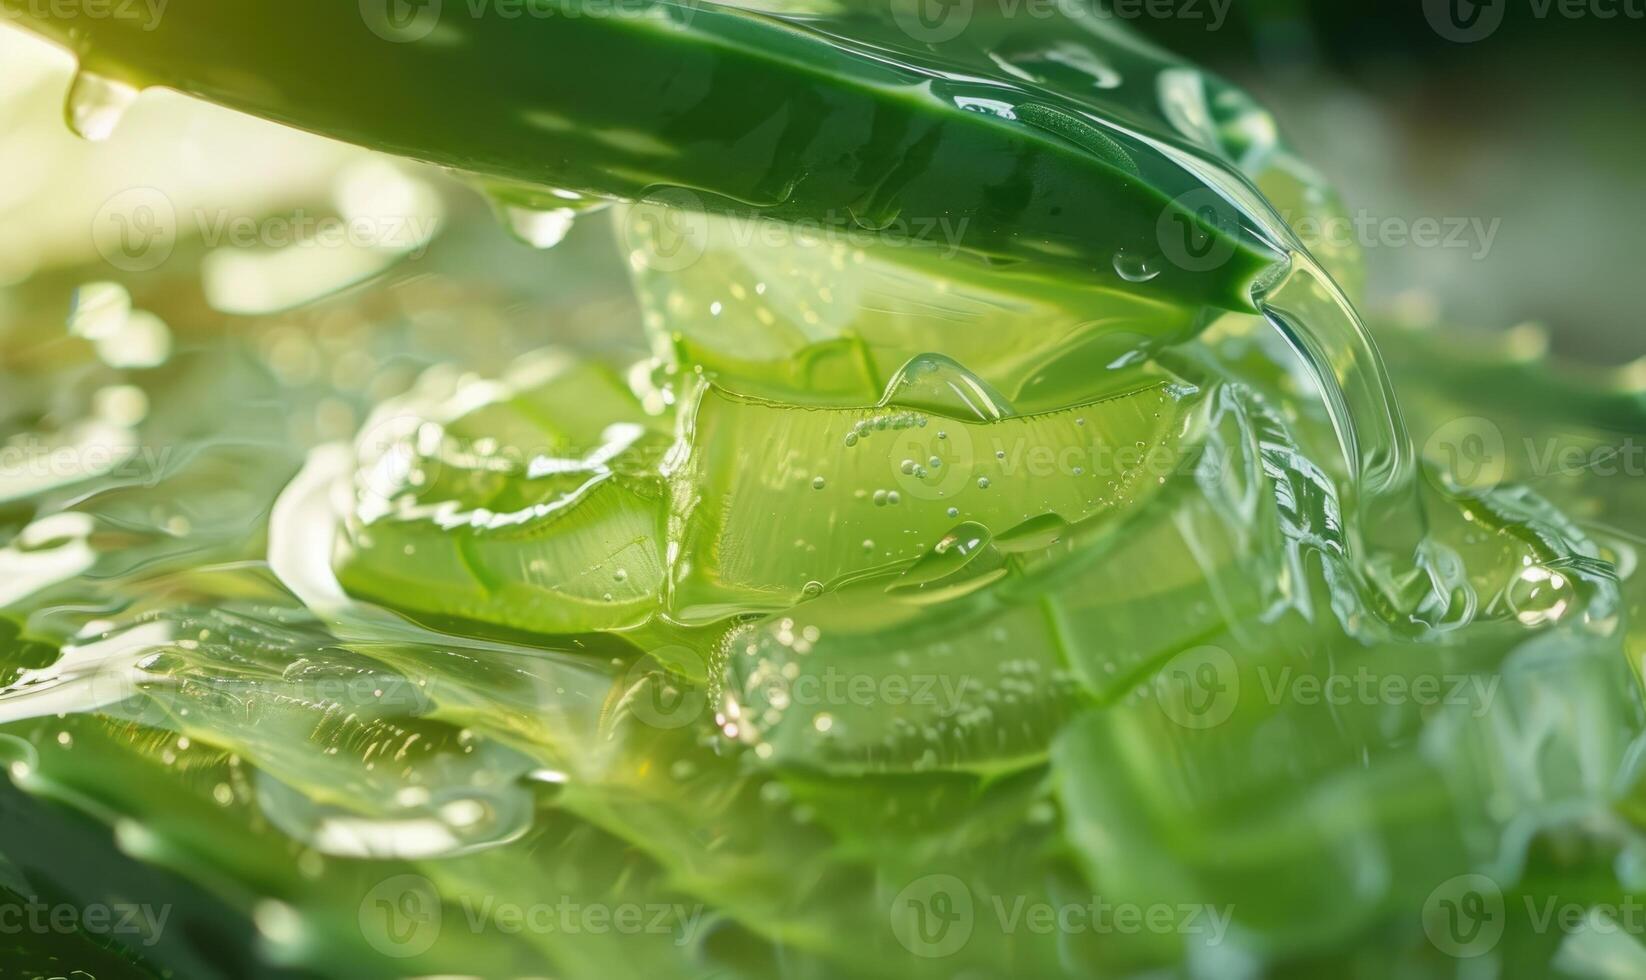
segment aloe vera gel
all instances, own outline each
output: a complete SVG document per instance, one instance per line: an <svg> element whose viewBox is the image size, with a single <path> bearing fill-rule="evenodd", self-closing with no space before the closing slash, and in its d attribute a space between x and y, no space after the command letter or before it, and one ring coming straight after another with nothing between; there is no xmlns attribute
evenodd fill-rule
<svg viewBox="0 0 1646 980"><path fill-rule="evenodd" d="M6 0L0 7L77 59L65 116L82 136L120 139L144 89L162 87L350 145L353 197L415 209L390 240L300 266L180 239L159 271L127 256L120 276L68 262L12 289L30 303L69 292L75 357L47 344L6 350L12 439L106 449L107 466L0 479L0 732L18 833L45 846L0 845L0 884L20 902L47 889L82 907L151 896L174 920L128 936L76 925L40 956L99 976L1088 977L1634 975L1646 952L1594 910L1622 908L1641 871L1638 782L1638 494L1591 469L1523 473L1503 445L1539 440L1593 454L1646 423L1638 394L1524 357L1525 337L1460 341L1396 325L1370 332L1355 309L1360 259L1350 248L1310 248L1284 219L1329 220L1337 200L1251 97L1084 6L1039 15L980 3L957 23L905 4L544 0L524 7L172 0L158 19L62 17ZM176 339L152 305L206 326ZM533 285L501 294L500 253ZM1531 914L1553 903L1578 910L1565 928Z"/></svg>

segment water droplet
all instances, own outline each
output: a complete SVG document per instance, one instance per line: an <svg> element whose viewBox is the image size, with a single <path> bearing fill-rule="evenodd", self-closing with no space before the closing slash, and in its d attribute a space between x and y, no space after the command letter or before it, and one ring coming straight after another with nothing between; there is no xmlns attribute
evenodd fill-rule
<svg viewBox="0 0 1646 980"><path fill-rule="evenodd" d="M1043 84L1064 85L1077 91L1082 88L1113 89L1123 84L1123 76L1091 49L1077 42L1065 40L1048 44L1008 45L1002 52L991 54L991 58L1000 66L1018 77Z"/></svg>
<svg viewBox="0 0 1646 980"><path fill-rule="evenodd" d="M138 89L131 85L83 70L76 73L69 89L65 110L66 121L72 131L88 141L103 141L112 135L124 113L139 95Z"/></svg>
<svg viewBox="0 0 1646 980"><path fill-rule="evenodd" d="M1506 590L1505 599L1519 621L1525 626L1539 626L1559 620L1574 603L1575 599L1567 579L1561 572L1536 564L1523 568Z"/></svg>
<svg viewBox="0 0 1646 980"><path fill-rule="evenodd" d="M570 231L577 212L567 208L554 208L541 210L512 205L504 207L504 214L508 228L517 239L535 248L548 249L560 243Z"/></svg>
<svg viewBox="0 0 1646 980"><path fill-rule="evenodd" d="M931 411L954 418L973 419L982 422L995 421L1012 414L1008 402L984 381L950 358L934 354L923 354L912 359L903 366L887 385L883 403Z"/></svg>
<svg viewBox="0 0 1646 980"><path fill-rule="evenodd" d="M811 484L814 490L823 490L826 485L825 477L819 476L814 478Z"/></svg>
<svg viewBox="0 0 1646 980"><path fill-rule="evenodd" d="M977 486L981 489L988 489L991 484L990 480L986 477L979 477L977 481Z"/></svg>
<svg viewBox="0 0 1646 980"><path fill-rule="evenodd" d="M1142 283L1152 280L1159 275L1159 269L1153 261L1140 254L1122 250L1115 253L1113 260L1114 269L1119 276L1129 282Z"/></svg>

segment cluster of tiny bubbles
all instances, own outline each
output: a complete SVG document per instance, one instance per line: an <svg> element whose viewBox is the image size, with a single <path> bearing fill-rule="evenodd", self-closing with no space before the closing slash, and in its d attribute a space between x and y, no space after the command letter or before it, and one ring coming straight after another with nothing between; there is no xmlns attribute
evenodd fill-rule
<svg viewBox="0 0 1646 980"><path fill-rule="evenodd" d="M925 427L928 423L928 417L924 414L916 412L894 412L877 414L867 419L859 420L844 437L844 443L847 448L853 447L873 432L878 431L897 430L920 427Z"/></svg>

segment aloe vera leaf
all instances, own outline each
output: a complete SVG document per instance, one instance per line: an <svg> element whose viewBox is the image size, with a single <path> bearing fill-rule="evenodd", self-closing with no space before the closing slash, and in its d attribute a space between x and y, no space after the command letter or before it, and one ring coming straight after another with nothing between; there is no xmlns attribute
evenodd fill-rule
<svg viewBox="0 0 1646 980"><path fill-rule="evenodd" d="M1577 813L1605 812L1617 787L1610 781L1640 714L1612 645L1570 631L1518 644L1510 635L1452 651L1439 662L1408 647L1378 646L1323 662L1270 639L1267 651L1228 644L1214 724L1192 725L1173 697L1208 694L1193 685L1144 687L1121 704L1098 710L1066 732L1055 753L1073 843L1083 851L1093 881L1142 901L1202 901L1232 905L1238 925L1269 953L1331 947L1383 917L1406 913L1449 876L1491 867L1511 873L1518 856L1498 850L1507 820L1559 823ZM1334 677L1353 679L1364 670L1379 691L1429 678L1447 701L1425 707L1405 698L1301 695ZM1468 681L1466 695L1453 697L1447 679ZM1548 670L1568 670L1567 679L1550 687ZM1169 771L1157 765L1163 751L1176 760ZM1278 739L1290 747L1280 755L1268 750ZM1512 798L1497 808L1486 801Z"/></svg>
<svg viewBox="0 0 1646 980"><path fill-rule="evenodd" d="M919 959L898 946L888 925L893 897L940 859L986 893L1038 895L1031 869L989 856L977 862L959 843L997 840L1014 829L1023 793L1005 798L981 788L964 791L990 819L972 829L973 811L914 807L928 792L908 783L887 784L874 805L897 809L909 834L940 826L955 845L953 852L928 836L926 853L873 870L862 850L866 838L812 785L832 830L810 829L799 804L786 804L732 761L701 752L694 733L618 727L612 734L622 757L605 771L574 777L527 838L492 849L426 861L315 857L258 816L271 804L259 775L265 762L287 768L299 758L280 748L268 711L248 720L231 686L189 700L191 746L168 734L80 715L8 726L33 744L26 788L145 828L127 836L135 856L170 867L204 884L247 914L256 903L261 924L278 912L296 933L282 949L290 962L371 977L472 969L474 962L519 973L551 965L571 976L608 975L616 963L648 963L657 976L768 976L772 958L822 971L867 976L941 976L944 965ZM621 934L616 930L502 930L502 920L471 926L472 918L507 902L527 907L552 902L609 906L629 901L702 909L704 935ZM428 934L401 920L393 934L378 920L376 900L406 901L394 885L403 874L425 879L444 901L436 943L421 953L404 945ZM327 761L311 753L305 792L324 792L352 766L351 786L377 768L399 766L396 753L379 754L375 740L338 737L339 754ZM261 695L325 729L341 707L300 676L274 678ZM1047 969L1057 955L1049 937L1012 945L984 936L965 952L968 963ZM361 706L407 725L414 703L391 697L386 704ZM275 675L289 657L255 645L244 652ZM624 838L613 838L568 817L583 811ZM472 762L477 772L493 772L477 736ZM845 929L864 940L848 949L834 941ZM65 730L76 749L72 757L55 743ZM220 654L201 652L203 666L222 666ZM477 733L496 713L474 711ZM216 746L224 737L239 748L233 754ZM220 623L206 646L224 642ZM636 856L643 850L657 854L659 865ZM719 839L719 847L704 849L705 834Z"/></svg>
<svg viewBox="0 0 1646 980"><path fill-rule="evenodd" d="M1328 590L1306 571L1310 552L1332 542L1302 538L1299 527L1331 527L1330 515L1287 525L1287 509L1330 505L1330 485L1301 473L1267 475L1239 392L1209 387L1178 425L1182 436L1159 488L1119 525L1050 523L1043 538L1030 530L993 538L982 524L963 523L900 577L875 578L771 616L728 639L725 650L726 698L736 703L740 739L765 745L773 762L830 771L1008 768L1040 760L1070 712L1085 703L1118 701L1175 654L1242 624L1290 607L1333 623L1334 616L1314 605ZM902 685L931 681L924 704L861 705L846 697L848 679L875 666ZM1352 582L1336 601L1353 602ZM829 730L816 730L820 713Z"/></svg>
<svg viewBox="0 0 1646 980"><path fill-rule="evenodd" d="M270 5L176 0L154 26L117 18L88 22L33 17L23 0L6 0L24 23L71 48L87 71L139 85L163 85L301 128L482 176L612 198L639 199L658 186L684 188L710 210L858 226L858 221L930 245L933 233L908 218L967 215L966 251L1002 259L1028 259L1093 282L1117 282L1113 256L1124 249L1157 254L1157 226L1169 214L1227 246L1230 260L1203 274L1163 261L1151 288L1187 303L1251 309L1250 284L1274 260L1266 249L1172 201L1175 195L1201 185L1193 164L1047 86L1028 87L996 66L971 87L953 85L884 10L857 10L825 26L716 5L663 2L584 9L581 3L547 0L533 17L447 15L414 43L393 43L373 32L359 6L312 0ZM896 69L873 52L898 42L911 64ZM968 111L987 95L1019 111Z"/></svg>
<svg viewBox="0 0 1646 980"><path fill-rule="evenodd" d="M1075 937L1014 929L1001 919L1020 904L1089 903L1093 896L1061 859L1057 813L1041 792L1044 768L992 773L918 772L827 774L809 767L763 772L741 759L688 750L693 736L687 727L660 731L621 708L613 715L613 733L642 764L612 766L611 779L601 786L568 786L564 805L659 856L682 886L714 899L748 927L783 941L790 957L826 946L835 969L872 976L951 976L966 969L1022 975L1107 975L1172 962L1182 951L1161 949L1157 942L1107 932ZM950 900L970 899L974 926L958 946L933 949L912 931L922 886L939 883ZM689 844L707 834L716 845L706 850ZM859 942L842 945L834 938L849 933ZM734 727L739 721L720 715L722 724Z"/></svg>
<svg viewBox="0 0 1646 980"><path fill-rule="evenodd" d="M1056 679L1072 669L1097 701L1115 703L1161 669L1172 655L1230 636L1251 645L1261 633L1247 624L1288 616L1315 623L1312 644L1328 645L1335 629L1375 642L1356 579L1344 565L1343 541L1330 535L1335 513L1330 483L1301 465L1260 405L1234 388L1213 391L1205 442L1186 451L1187 468L1128 519L1121 533L1099 526L1062 528L1060 546L1006 569L981 525L950 539L973 538L947 556L932 554L898 578L875 579L774 615L727 640L724 669L741 739L760 746L774 763L834 772L987 768L1037 759L1058 725L1040 726L1082 702ZM1471 519L1436 528L1437 539L1452 543L1471 572L1482 621L1512 619L1530 608L1505 597L1529 562L1567 570L1585 608L1604 618L1611 603L1604 575L1580 582L1586 546L1574 530L1511 494L1464 502ZM848 680L876 665L903 690L930 681L927 700L886 711L879 687L861 687L872 706L848 698ZM987 714L996 743L967 739L970 723ZM960 699L936 697L943 690L960 691ZM1483 622L1482 635L1505 627ZM1002 662L1000 648L1018 654Z"/></svg>
<svg viewBox="0 0 1646 980"><path fill-rule="evenodd" d="M338 561L339 578L351 594L415 612L492 623L547 633L579 633L639 626L657 610L664 568L658 548L665 532L660 496L635 490L616 478L588 475L593 486L553 490L524 507L544 509L521 528L442 524L434 514L420 511L372 522L357 529Z"/></svg>
<svg viewBox="0 0 1646 980"><path fill-rule="evenodd" d="M541 648L526 656L459 657L456 649L431 662L427 647L410 648L397 658L371 643L381 662L415 668L415 682L334 647L298 612L289 623L215 609L196 619L175 612L163 620L180 636L169 653L138 652L151 679L133 697L67 718L13 722L6 731L27 733L28 788L106 816L129 816L145 829L137 857L169 865L209 885L245 911L260 898L288 903L303 939L288 952L310 966L350 963L352 976L402 976L413 964L446 973L481 958L496 969L524 973L552 963L576 976L609 974L614 962L651 962L659 976L725 975L702 958L701 936L550 928L522 932L483 917L500 902L528 908L569 902L574 917L588 906L679 901L696 925L711 926L713 911L671 888L632 847L555 812L538 811L526 838L512 843L519 830L498 835L486 849L456 848L426 863L413 860L442 812L456 803L466 809L460 822L484 832L548 777L518 778L521 752L590 779L608 780L596 760L604 754L593 711L577 712L597 668L569 662L547 671L557 655ZM370 925L374 896L396 902L403 896L376 886L410 873L427 879L446 905L439 941L425 955L405 944L430 934L406 922ZM40 696L44 675L4 706L13 717ZM327 808L323 824L293 826L308 806ZM535 729L512 716L530 704L544 724ZM369 862L350 855L362 844L375 850Z"/></svg>
<svg viewBox="0 0 1646 980"><path fill-rule="evenodd" d="M997 534L1050 513L1072 523L1101 514L1117 515L1159 487L1151 460L1172 457L1180 419L1194 391L1161 380L1126 394L1055 412L1009 417L974 378L945 359L927 359L911 363L877 408L833 409L780 405L737 396L711 385L703 387L689 425L691 454L675 477L673 510L681 554L673 570L673 608L684 621L717 617L729 609L782 608L807 593L862 573L898 567L920 558L961 521L977 522ZM916 389L930 386L932 402Z"/></svg>
<svg viewBox="0 0 1646 980"><path fill-rule="evenodd" d="M786 228L768 219L705 218L702 255L689 264L632 262L636 289L655 348L673 363L703 371L726 390L777 401L856 406L877 400L900 368L914 357L939 350L1001 392L1019 412L1044 411L1086 401L1121 383L1152 347L1183 340L1194 333L1197 311L1138 290L1045 284L1030 295L988 267L929 260L848 242ZM647 256L660 252L669 233L661 222L630 222L630 243Z"/></svg>
<svg viewBox="0 0 1646 980"><path fill-rule="evenodd" d="M1067 717L1085 703L1116 700L1170 655L1263 610L1269 597L1259 583L1284 579L1284 568L1241 559L1237 536L1248 533L1244 520L1270 521L1266 510L1247 515L1217 513L1224 486L1197 482L1194 470L1202 464L1240 465L1202 418L1208 406L1228 404L1230 394L1215 387L1188 406L1176 426L1180 438L1158 489L1115 527L1099 519L1073 525L1051 516L994 537L982 523L962 522L902 575L877 577L784 611L732 635L724 647L725 696L740 717L739 738L764 746L773 762L833 772L967 769L985 771L1039 762ZM864 687L872 704L849 698L851 678L874 674L895 679L899 690L925 684L925 700L888 708L881 687Z"/></svg>
<svg viewBox="0 0 1646 980"><path fill-rule="evenodd" d="M1256 583L1287 582L1292 595L1343 595L1343 579L1332 585L1331 561L1284 562L1289 573L1208 562L1157 545L1154 556L1200 570L1222 609L1200 620L1212 630L1187 641L1199 644L1144 674L1118 679L1111 702L1065 732L1054 754L1071 816L1070 839L1083 850L1093 882L1149 900L1228 902L1238 921L1271 956L1324 948L1416 903L1439 880L1501 857L1494 847L1509 812L1527 819L1561 819L1575 807L1607 808L1616 789L1604 774L1614 773L1641 711L1607 631L1574 621L1531 639L1513 610L1489 601L1467 643L1425 647L1394 643L1344 647L1319 607L1294 601L1275 604ZM1581 578L1582 605L1605 622L1616 602L1614 585L1602 571L1586 572L1593 545L1537 504L1507 493L1474 501L1469 530L1436 529L1466 551L1471 535L1510 570L1555 566ZM1065 623L1077 664L1090 664L1109 636L1147 633L1126 611L1147 615L1161 608L1123 595L1117 618L1082 598L1106 591L1095 583L1069 594L1093 608ZM1517 693L1543 688L1542 671L1570 657L1564 703L1594 703L1594 717L1569 721L1563 707L1541 706L1528 718ZM1269 435L1263 452L1270 478L1294 481L1275 500L1295 506L1306 502L1294 475L1272 464L1291 455ZM1131 753L1130 778L1092 778L1097 759L1112 761ZM1448 699L1437 707L1384 692L1417 690L1424 682ZM1330 685L1363 677L1374 689L1332 698ZM1218 539L1217 524L1200 520L1194 540L1203 548ZM1357 613L1334 603L1333 614L1353 636ZM1174 595L1171 607L1192 623L1198 606ZM1482 802L1524 792L1517 806L1495 809ZM1163 749L1176 760L1170 773L1150 772ZM1285 521L1264 539L1288 540L1297 528ZM1535 757L1536 774L1509 771ZM1292 747L1277 757L1266 749L1278 740ZM1263 627L1259 633L1246 626L1260 609ZM1545 739L1541 749L1529 750L1524 738ZM1301 553L1325 556L1317 540ZM1490 552L1518 538L1506 555Z"/></svg>
<svg viewBox="0 0 1646 980"><path fill-rule="evenodd" d="M668 439L609 370L556 358L527 360L499 382L462 382L451 391L426 392L380 411L361 436L354 512L346 525L336 562L339 579L352 594L415 613L458 618L545 633L581 633L640 626L656 612L663 582L664 494L654 466Z"/></svg>
<svg viewBox="0 0 1646 980"><path fill-rule="evenodd" d="M896 621L898 600L873 586L826 596L730 635L725 645L724 686L718 712L737 719L737 737L775 765L840 774L946 771L1000 772L1040 763L1057 732L1088 700L1048 630L1044 610L1035 604L1004 608L992 603L967 602L905 607L901 621Z"/></svg>
<svg viewBox="0 0 1646 980"><path fill-rule="evenodd" d="M154 949L164 962L195 976L348 976L373 978L449 974L485 963L488 970L524 975L551 966L569 976L600 976L639 963L653 975L674 977L741 976L705 956L700 941L713 927L714 910L669 887L656 866L622 841L549 807L542 810L530 836L493 850L430 861L322 857L287 838L259 814L254 763L200 742L183 751L169 764L159 757L155 732L132 726L117 727L88 715L7 726L1 743L9 752L26 741L23 753L34 762L23 782L27 792L111 819L120 816L119 851L110 846L111 861L160 865L206 892L184 890L161 938L190 937L182 952L164 943ZM657 921L661 905L667 929L581 928L584 910L595 906L613 915L626 903L646 908L645 921ZM249 933L278 921L286 942L261 947L224 934L238 915ZM195 952L204 937L206 950L235 964L218 972L203 970ZM511 905L537 916L538 929L515 928L502 907ZM55 740L58 732L68 732L76 752L72 765ZM156 902L162 895L146 890L129 897Z"/></svg>
<svg viewBox="0 0 1646 980"><path fill-rule="evenodd" d="M907 887L937 872L967 880L981 904L989 894L1042 896L1043 851L1017 838L1023 814L1036 798L1020 783L989 783L972 776L904 775L892 780L836 779L819 774L780 777L751 768L743 760L694 749L701 736L687 727L660 729L628 710L627 697L613 714L610 731L631 763L613 766L602 783L568 784L561 805L652 853L679 887L715 904L749 933L779 944L778 956L791 967L821 957L823 975L944 977L963 965L999 971L1051 969L1058 953L1051 937L1014 938L984 932L953 957L935 961L909 949L896 935L893 920L908 913L895 905ZM903 834L923 845L902 850L877 846L878 822L864 822L865 815L894 814ZM970 800L967 808L934 806L939 799ZM856 943L840 944L839 935L858 936ZM1011 861L1003 847L1023 858Z"/></svg>

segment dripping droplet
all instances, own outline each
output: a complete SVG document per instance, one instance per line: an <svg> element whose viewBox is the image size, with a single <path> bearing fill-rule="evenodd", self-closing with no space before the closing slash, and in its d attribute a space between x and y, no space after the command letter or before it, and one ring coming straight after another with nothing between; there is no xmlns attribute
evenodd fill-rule
<svg viewBox="0 0 1646 980"><path fill-rule="evenodd" d="M1159 269L1148 258L1121 250L1114 255L1113 264L1116 273L1127 282L1139 283L1147 282L1159 276Z"/></svg>
<svg viewBox="0 0 1646 980"><path fill-rule="evenodd" d="M519 240L535 248L548 249L558 245L570 231L577 212L568 208L557 208L541 210L511 205L503 209L509 230Z"/></svg>
<svg viewBox="0 0 1646 980"><path fill-rule="evenodd" d="M913 358L900 369L887 386L882 403L936 412L958 419L971 419L982 422L996 421L1012 414L1008 403L983 380L946 356L927 353ZM946 438L946 433L939 432L939 439Z"/></svg>
<svg viewBox="0 0 1646 980"><path fill-rule="evenodd" d="M79 71L70 85L65 110L65 119L71 130L84 139L95 142L106 140L114 131L125 112L139 95L139 90L134 86L87 71Z"/></svg>

